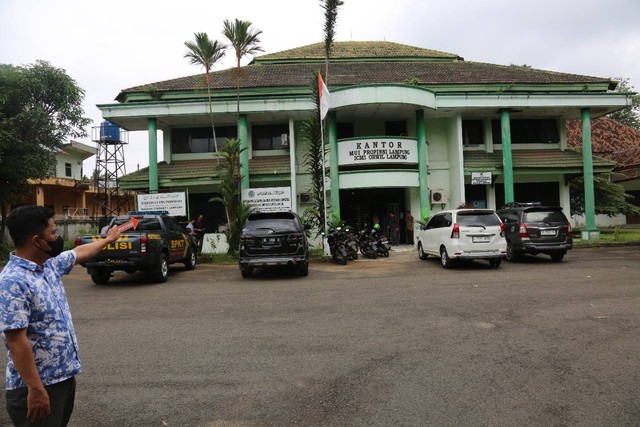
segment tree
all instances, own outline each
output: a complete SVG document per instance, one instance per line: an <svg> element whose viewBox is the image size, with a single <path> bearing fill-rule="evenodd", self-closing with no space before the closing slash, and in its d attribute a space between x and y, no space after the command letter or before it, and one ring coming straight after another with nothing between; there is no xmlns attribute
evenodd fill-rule
<svg viewBox="0 0 640 427"><path fill-rule="evenodd" d="M329 58L331 57L332 47L335 36L335 27L337 19L338 8L344 4L342 0L321 0L321 6L324 10L325 19L324 30L325 58L325 81L328 85L329 71L328 69L329 65Z"/></svg>
<svg viewBox="0 0 640 427"><path fill-rule="evenodd" d="M631 97L632 104L628 107L610 114L607 116L610 118L628 126L632 127L637 130L640 130L640 95L635 95ZM616 78L619 82L614 92L623 92L621 93L635 92L635 88L629 84L629 78Z"/></svg>
<svg viewBox="0 0 640 427"><path fill-rule="evenodd" d="M236 71L237 107L238 116L240 112L240 87L241 73L240 62L243 57L249 55L254 55L259 52L263 51L261 46L259 37L263 31L250 29L252 22L240 20L236 18L234 22L227 20L224 21L223 35L228 39L235 53L236 61Z"/></svg>
<svg viewBox="0 0 640 427"><path fill-rule="evenodd" d="M608 174L594 175L594 187L595 213L600 214L605 214L609 216L613 216L617 214L622 214L627 215L640 213L640 208L630 203L635 197L625 192L624 187L611 181ZM570 183L571 215L583 215L585 211L584 190L584 177L574 178Z"/></svg>
<svg viewBox="0 0 640 427"><path fill-rule="evenodd" d="M32 179L44 179L51 176L54 169L56 154L67 138L81 138L87 136L86 128L92 121L85 117L82 105L85 93L65 71L54 67L45 61L39 61L27 66L16 66L0 63L0 211L2 215L2 224L0 228L0 243L3 239L8 206L17 200L18 195L28 192L30 188L28 181Z"/></svg>
<svg viewBox="0 0 640 427"><path fill-rule="evenodd" d="M240 166L240 155L246 148L241 148L240 140L236 138L232 138L226 140L219 153L223 161L218 166L218 174L220 178L220 196L211 198L209 202L221 202L225 208L227 219L227 229L226 234L230 254L237 255L239 247L239 239L244 223L252 208L241 202L241 186L242 176Z"/></svg>
<svg viewBox="0 0 640 427"><path fill-rule="evenodd" d="M325 196L323 184L324 183L325 173L322 161L324 146L321 135L321 130L318 80L319 70L314 74L310 85L314 107L314 111L310 117L302 123L301 130L301 137L306 143L307 148L304 157L304 164L311 177L311 186L310 190L312 203L312 207L305 210L303 216L306 224L310 224L312 228L317 230L316 235L319 235L321 231L326 229L324 213Z"/></svg>
<svg viewBox="0 0 640 427"><path fill-rule="evenodd" d="M212 42L206 33L194 33L195 41L187 41L184 43L188 50L183 57L189 59L191 65L201 65L205 70L205 75L208 94L208 105L214 143L216 148L216 152L218 152L218 148L215 130L214 119L212 108L211 81L211 68L224 57L227 46L216 40Z"/></svg>

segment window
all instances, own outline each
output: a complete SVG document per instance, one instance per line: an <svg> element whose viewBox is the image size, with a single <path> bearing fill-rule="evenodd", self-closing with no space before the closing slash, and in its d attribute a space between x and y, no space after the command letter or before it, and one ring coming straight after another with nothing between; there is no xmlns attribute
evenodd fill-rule
<svg viewBox="0 0 640 427"><path fill-rule="evenodd" d="M68 177L72 177L72 165L69 163L65 163L65 176Z"/></svg>
<svg viewBox="0 0 640 427"><path fill-rule="evenodd" d="M341 139L352 138L355 136L354 129L354 123L352 122L340 122L338 123L337 124L337 139Z"/></svg>
<svg viewBox="0 0 640 427"><path fill-rule="evenodd" d="M215 144L212 137L213 131L211 127L203 127L199 128L178 128L172 129L172 151L174 154L195 153L202 153L215 152ZM236 126L215 126L217 146L222 146L227 138L236 138Z"/></svg>
<svg viewBox="0 0 640 427"><path fill-rule="evenodd" d="M253 150L275 150L282 149L282 142L281 135L290 133L288 124L270 124L268 125L254 125L252 128L252 144Z"/></svg>
<svg viewBox="0 0 640 427"><path fill-rule="evenodd" d="M517 119L510 121L511 137L511 144L541 143L558 143L560 139L556 119ZM492 120L493 144L502 144L501 124L501 120Z"/></svg>
<svg viewBox="0 0 640 427"><path fill-rule="evenodd" d="M484 131L483 120L462 120L462 124L463 146L482 145L484 142Z"/></svg>
<svg viewBox="0 0 640 427"><path fill-rule="evenodd" d="M389 121L385 123L385 136L407 136L407 129L405 121Z"/></svg>

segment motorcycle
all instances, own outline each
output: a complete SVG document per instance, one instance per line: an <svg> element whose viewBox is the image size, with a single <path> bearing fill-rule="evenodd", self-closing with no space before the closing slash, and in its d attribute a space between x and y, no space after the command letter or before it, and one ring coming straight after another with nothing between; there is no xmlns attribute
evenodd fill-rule
<svg viewBox="0 0 640 427"><path fill-rule="evenodd" d="M344 243L345 237L341 227L336 227L328 230L327 240L332 258L334 261L343 265L346 265L348 259L347 250Z"/></svg>
<svg viewBox="0 0 640 427"><path fill-rule="evenodd" d="M371 235L372 238L375 242L376 249L378 255L385 257L389 257L391 246L388 241L388 240L383 234L376 230L372 230Z"/></svg>
<svg viewBox="0 0 640 427"><path fill-rule="evenodd" d="M358 234L358 242L360 250L364 257L375 259L377 258L377 243L372 238L371 234L367 228L361 230Z"/></svg>
<svg viewBox="0 0 640 427"><path fill-rule="evenodd" d="M349 226L344 226L343 229L344 240L343 240L348 258L354 260L358 260L358 252L360 249L359 245L358 240L353 229Z"/></svg>

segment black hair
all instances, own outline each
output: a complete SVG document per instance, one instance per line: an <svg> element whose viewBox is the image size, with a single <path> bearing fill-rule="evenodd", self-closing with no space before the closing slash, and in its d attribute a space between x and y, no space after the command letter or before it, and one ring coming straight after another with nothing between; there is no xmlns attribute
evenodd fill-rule
<svg viewBox="0 0 640 427"><path fill-rule="evenodd" d="M7 218L7 226L11 237L16 248L20 248L26 245L30 236L34 234L40 234L44 232L49 225L49 219L53 218L54 213L51 209L42 206L26 205L14 209Z"/></svg>

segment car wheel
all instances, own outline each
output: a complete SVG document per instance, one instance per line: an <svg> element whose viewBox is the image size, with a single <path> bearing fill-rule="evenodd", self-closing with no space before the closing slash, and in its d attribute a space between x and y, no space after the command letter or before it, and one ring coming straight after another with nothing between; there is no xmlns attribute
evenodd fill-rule
<svg viewBox="0 0 640 427"><path fill-rule="evenodd" d="M501 264L502 260L500 259L490 259L489 262L491 268L499 268Z"/></svg>
<svg viewBox="0 0 640 427"><path fill-rule="evenodd" d="M309 272L308 264L305 264L305 265L298 267L298 275L301 276L305 277L308 276Z"/></svg>
<svg viewBox="0 0 640 427"><path fill-rule="evenodd" d="M518 258L518 256L511 242L507 242L506 259L507 261L512 262L516 262Z"/></svg>
<svg viewBox="0 0 640 427"><path fill-rule="evenodd" d="M163 252L160 255L159 259L159 263L156 268L154 273L154 277L157 283L161 283L166 282L168 277L169 271L169 267L168 263L167 254Z"/></svg>
<svg viewBox="0 0 640 427"><path fill-rule="evenodd" d="M248 278L252 277L253 272L253 268L240 268L240 271L243 278Z"/></svg>
<svg viewBox="0 0 640 427"><path fill-rule="evenodd" d="M102 270L95 271L91 274L92 282L93 280L94 284L99 285L107 284L111 276L111 272L106 270Z"/></svg>
<svg viewBox="0 0 640 427"><path fill-rule="evenodd" d="M565 254L561 252L559 253L554 253L550 254L551 260L555 262L561 262L563 259Z"/></svg>
<svg viewBox="0 0 640 427"><path fill-rule="evenodd" d="M197 260L196 255L192 248L188 248L187 255L184 262L185 268L187 270L193 270L196 266Z"/></svg>
<svg viewBox="0 0 640 427"><path fill-rule="evenodd" d="M421 243L418 243L418 253L419 259L424 260L425 260L428 258L428 254L424 252L424 250Z"/></svg>
<svg viewBox="0 0 640 427"><path fill-rule="evenodd" d="M448 255L446 248L444 247L445 246L441 247L440 252L441 263L443 267L443 268L448 269L452 268L453 264L453 262Z"/></svg>

